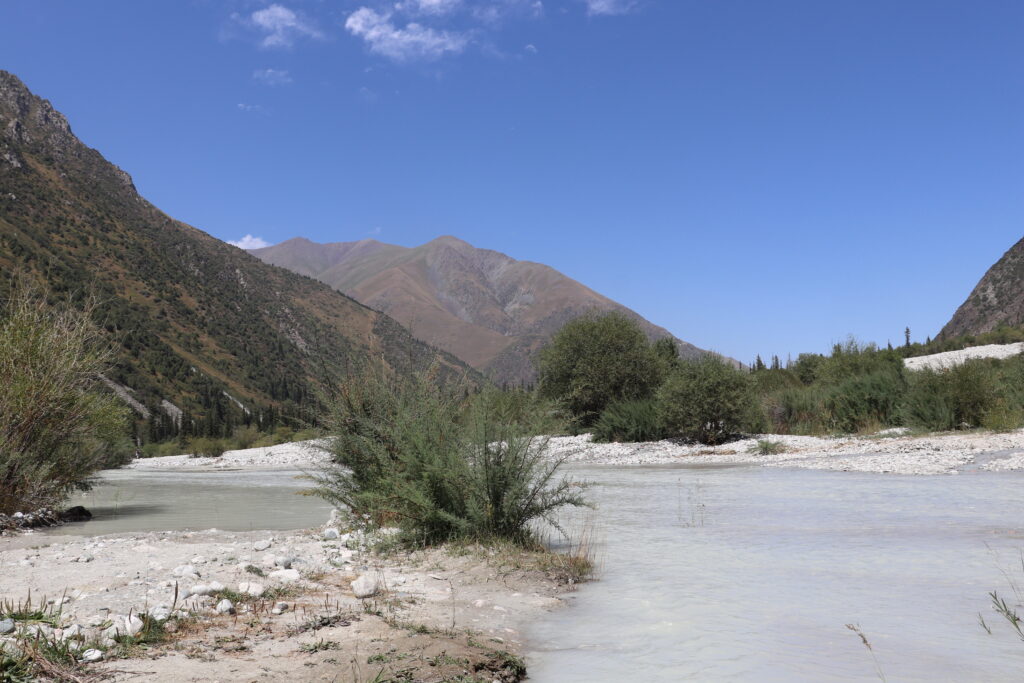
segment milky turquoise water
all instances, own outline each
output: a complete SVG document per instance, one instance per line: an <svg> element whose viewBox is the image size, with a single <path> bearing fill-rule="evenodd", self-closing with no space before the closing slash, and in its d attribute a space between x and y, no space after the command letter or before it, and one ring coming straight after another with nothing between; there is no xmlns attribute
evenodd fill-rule
<svg viewBox="0 0 1024 683"><path fill-rule="evenodd" d="M529 632L531 681L879 681L1014 681L1024 679L1024 645L989 607L988 592L995 589L1013 599L1007 576L1024 588L1024 475L987 473L918 477L761 468L579 467L577 473L599 484L590 491L599 503L600 577L571 596L571 606L536 623ZM874 648L872 654L845 624L857 624ZM980 611L995 633L989 636L978 623Z"/></svg>
<svg viewBox="0 0 1024 683"><path fill-rule="evenodd" d="M85 505L95 516L90 522L68 524L45 532L54 534L93 535L128 532L217 528L231 531L300 529L321 525L328 520L330 506L317 498L299 495L309 484L298 471L159 472L136 470L103 471L94 490L73 497L68 505Z"/></svg>

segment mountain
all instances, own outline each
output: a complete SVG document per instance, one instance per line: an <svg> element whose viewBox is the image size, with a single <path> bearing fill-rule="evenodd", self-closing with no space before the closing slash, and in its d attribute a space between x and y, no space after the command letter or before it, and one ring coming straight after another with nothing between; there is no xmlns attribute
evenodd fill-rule
<svg viewBox="0 0 1024 683"><path fill-rule="evenodd" d="M272 246L251 251L262 260L317 279L371 307L385 312L406 325L416 337L454 354L501 384L529 382L535 377L533 355L564 323L589 311L620 311L637 320L651 339L673 337L668 331L650 323L634 312L543 264L516 260L498 252L477 248L455 237L444 236L412 249L371 240L318 244L300 237ZM692 344L676 340L682 357L693 357L704 353Z"/></svg>
<svg viewBox="0 0 1024 683"><path fill-rule="evenodd" d="M439 352L414 338L397 322L314 280L268 264L193 227L170 218L139 195L130 176L77 139L63 116L11 74L0 70L0 272L27 271L47 282L54 295L80 296L92 290L101 301L100 318L121 347L115 367L108 377L109 385L143 413L177 412L175 406L201 415L232 410L245 412L262 405L276 410L312 405L318 379L338 376L372 359L400 372L428 366ZM475 373L450 355L442 354L442 365L451 371ZM0 297L10 288L10 277L0 277Z"/></svg>
<svg viewBox="0 0 1024 683"><path fill-rule="evenodd" d="M937 339L947 339L963 335L976 335L993 330L1001 326L1024 326L1024 238L1010 248L986 273L965 301L957 310L952 318L941 331Z"/></svg>

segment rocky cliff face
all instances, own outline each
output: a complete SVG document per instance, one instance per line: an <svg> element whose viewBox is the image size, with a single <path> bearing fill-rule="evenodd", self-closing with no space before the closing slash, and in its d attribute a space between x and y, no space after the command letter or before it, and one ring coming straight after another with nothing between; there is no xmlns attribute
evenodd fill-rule
<svg viewBox="0 0 1024 683"><path fill-rule="evenodd" d="M400 372L428 365L438 353L413 337L395 321L319 283L265 263L161 212L138 194L129 175L77 140L64 116L10 73L0 71L0 273L24 270L47 282L57 295L94 290L103 303L102 319L123 348L109 379L133 392L136 400L156 412L164 400L197 412L216 410L228 393L246 405L297 406L311 403L318 379L338 376L368 362L383 362ZM470 371L458 360L444 354L441 363L459 372ZM0 277L0 296L11 283Z"/></svg>
<svg viewBox="0 0 1024 683"><path fill-rule="evenodd" d="M1024 238L1009 249L998 262L989 269L972 292L939 334L939 340L969 334L976 335L993 330L1001 325L1018 326L1024 325Z"/></svg>
<svg viewBox="0 0 1024 683"><path fill-rule="evenodd" d="M642 318L636 313L543 264L518 261L496 251L477 248L455 237L445 236L413 249L371 241L319 244L300 238L251 252L263 260L318 279L373 308L384 311L409 327L418 338L451 352L499 382L519 383L532 381L535 376L533 358L537 350L567 321L590 312L620 311L637 320L651 339L673 337L669 332ZM677 340L682 357L691 357L704 353L692 344Z"/></svg>

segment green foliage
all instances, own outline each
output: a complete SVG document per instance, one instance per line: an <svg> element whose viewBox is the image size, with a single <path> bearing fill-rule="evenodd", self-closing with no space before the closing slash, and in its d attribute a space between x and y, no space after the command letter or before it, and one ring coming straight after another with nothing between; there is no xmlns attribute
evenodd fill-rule
<svg viewBox="0 0 1024 683"><path fill-rule="evenodd" d="M665 436L665 432L658 403L652 399L640 399L642 400L616 401L607 406L593 427L593 440L599 442L641 442L662 440Z"/></svg>
<svg viewBox="0 0 1024 683"><path fill-rule="evenodd" d="M785 389L763 398L764 410L770 430L775 433L788 434L810 434L821 433L827 430L831 422L825 406L827 392L819 386L814 385L799 388Z"/></svg>
<svg viewBox="0 0 1024 683"><path fill-rule="evenodd" d="M226 443L222 440L202 437L190 439L187 450L193 457L210 457L214 458L219 457L226 451Z"/></svg>
<svg viewBox="0 0 1024 683"><path fill-rule="evenodd" d="M903 415L907 424L932 430L948 430L983 426L988 415L998 410L1005 411L1012 406L1006 400L1015 396L1000 379L1000 362L980 359L975 359L945 370L923 370L911 373L906 401L903 407ZM996 421L1000 418L993 414L992 420Z"/></svg>
<svg viewBox="0 0 1024 683"><path fill-rule="evenodd" d="M849 376L831 389L825 401L825 406L833 428L842 432L855 432L870 429L877 429L883 426L899 424L901 402L906 388L902 374L887 368L860 375Z"/></svg>
<svg viewBox="0 0 1024 683"><path fill-rule="evenodd" d="M588 315L567 323L539 353L539 385L542 396L559 401L579 424L591 425L612 401L650 398L663 379L667 364L663 357L667 350L656 351L648 341L637 323L623 314L613 312L598 316Z"/></svg>
<svg viewBox="0 0 1024 683"><path fill-rule="evenodd" d="M715 356L708 355L696 360L682 363L668 378L657 394L663 423L668 432L707 444L720 443L741 431L751 418L755 407L752 384L749 374L735 368Z"/></svg>
<svg viewBox="0 0 1024 683"><path fill-rule="evenodd" d="M784 452L785 448L785 444L781 442L765 439L757 440L757 444L750 448L749 452L755 453L761 455L774 455Z"/></svg>
<svg viewBox="0 0 1024 683"><path fill-rule="evenodd" d="M84 312L67 305L48 306L44 292L31 286L26 277L14 292L0 321L0 438L0 514L57 506L71 490L86 487L89 476L106 464L115 445L122 443L127 421L126 410L118 399L98 385L98 376L107 368L114 352L99 328L90 320L95 304L86 302Z"/></svg>
<svg viewBox="0 0 1024 683"><path fill-rule="evenodd" d="M347 384L339 390L330 422L334 464L315 475L315 494L356 514L369 516L374 523L399 525L406 540L430 544L457 539L507 539L524 543L531 539L531 522L539 518L555 524L552 513L564 505L585 505L577 484L556 475L563 460L543 456L544 440L535 436L550 417L537 404L517 405L513 411L508 400L492 389L468 398L464 386L437 382L435 377L421 374L402 380L370 374Z"/></svg>

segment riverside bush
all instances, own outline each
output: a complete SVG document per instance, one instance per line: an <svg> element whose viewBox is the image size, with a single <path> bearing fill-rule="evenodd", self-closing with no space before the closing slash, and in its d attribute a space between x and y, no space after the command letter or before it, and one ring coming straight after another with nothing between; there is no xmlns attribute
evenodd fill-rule
<svg viewBox="0 0 1024 683"><path fill-rule="evenodd" d="M539 386L541 395L559 402L580 425L591 426L611 402L650 398L661 383L672 360L669 351L663 345L656 348L649 342L636 321L620 313L614 312L598 316L585 316L567 323L539 353Z"/></svg>
<svg viewBox="0 0 1024 683"><path fill-rule="evenodd" d="M901 374L887 368L862 375L850 376L834 387L827 397L825 404L833 427L842 432L854 432L871 429L876 430L883 426L899 424L901 402L906 388Z"/></svg>
<svg viewBox="0 0 1024 683"><path fill-rule="evenodd" d="M1016 387L1007 387L1000 371L1004 365L997 361L975 359L951 368L937 371L928 369L912 373L907 398L903 407L903 414L908 424L932 430L947 430L984 426L988 414L996 421L995 411L1006 411L1020 408L1012 402L1016 394Z"/></svg>
<svg viewBox="0 0 1024 683"><path fill-rule="evenodd" d="M329 442L334 463L314 475L314 494L357 515L368 515L374 523L398 525L406 541L430 544L457 539L485 540L502 539L525 543L532 540L531 522L540 518L557 525L551 514L564 505L586 505L578 484L557 474L564 458L547 458L543 453L544 439L535 436L550 418L548 406L540 402L511 402L493 389L464 399L468 391L460 385L438 384L433 376L420 374L403 380L371 374L341 388L334 402Z"/></svg>
<svg viewBox="0 0 1024 683"><path fill-rule="evenodd" d="M113 450L122 446L128 422L127 410L115 395L100 388L98 376L108 368L114 349L91 318L96 305L87 301L81 310L68 305L48 306L45 292L36 288L25 278L16 288L0 322L0 444L0 513L7 514L58 505L71 491L87 487L89 476L106 464Z"/></svg>
<svg viewBox="0 0 1024 683"><path fill-rule="evenodd" d="M651 399L616 401L607 406L593 427L593 439L598 442L641 442L662 440L665 436L665 432L658 403Z"/></svg>
<svg viewBox="0 0 1024 683"><path fill-rule="evenodd" d="M662 421L668 433L675 434L707 444L719 443L736 434L751 420L756 408L751 378L749 374L728 364L716 356L706 355L698 359L680 363L657 393Z"/></svg>

